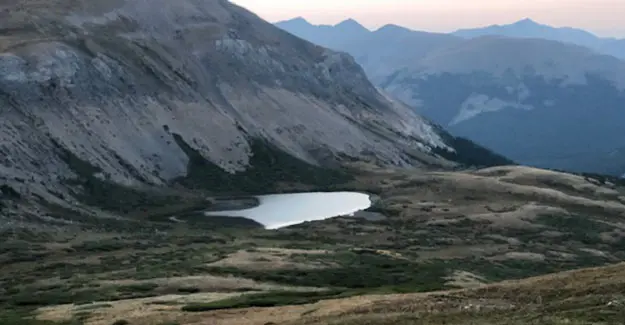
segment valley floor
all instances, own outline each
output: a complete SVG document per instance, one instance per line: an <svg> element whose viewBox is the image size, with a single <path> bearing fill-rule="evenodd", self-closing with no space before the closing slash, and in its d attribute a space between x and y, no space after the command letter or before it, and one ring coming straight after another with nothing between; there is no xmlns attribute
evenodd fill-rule
<svg viewBox="0 0 625 325"><path fill-rule="evenodd" d="M382 220L339 218L276 230L265 230L252 223L236 220L224 225L227 219L209 220L194 215L189 207L165 216L158 210L158 217L142 216L141 223L126 219L104 220L81 219L65 209L52 214L74 222L42 228L6 229L0 236L0 324L21 324L31 316L33 323L62 322L109 325L114 323L147 324L511 324L616 324L625 317L625 266L617 263L625 260L625 188L615 180L571 175L523 167L501 167L460 172L426 172L368 169L351 182L340 188L374 193L380 197L370 211L387 216ZM556 273L582 268L590 268L566 273Z"/></svg>

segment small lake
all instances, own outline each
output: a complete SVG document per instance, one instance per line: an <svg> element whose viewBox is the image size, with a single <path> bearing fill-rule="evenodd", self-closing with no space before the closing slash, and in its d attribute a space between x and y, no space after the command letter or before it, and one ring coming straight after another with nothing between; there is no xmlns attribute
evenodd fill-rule
<svg viewBox="0 0 625 325"><path fill-rule="evenodd" d="M215 211L205 212L205 216L217 216L240 217L250 219L262 224L268 229L276 229L302 223L308 221L324 220L329 218L347 215L351 215L359 211L369 208L372 204L369 195L363 193L351 192L311 192L309 193L277 194L258 196L259 205L250 209L223 211Z"/></svg>

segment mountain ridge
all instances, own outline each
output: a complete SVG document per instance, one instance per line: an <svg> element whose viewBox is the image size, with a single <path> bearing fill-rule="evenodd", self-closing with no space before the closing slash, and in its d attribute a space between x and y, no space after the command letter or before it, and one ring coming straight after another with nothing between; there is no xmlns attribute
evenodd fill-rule
<svg viewBox="0 0 625 325"><path fill-rule="evenodd" d="M511 37L532 38L540 38L585 46L601 53L615 56L622 59L625 59L625 38L607 37L600 37L592 33L585 30L573 27L555 27L538 22L530 18L526 18L507 24L495 24L482 27L470 28L463 28L448 33L422 32L433 34L444 34L451 35L463 38L472 38L491 35L495 35ZM363 26L354 19L349 18L335 25L315 25L306 20L301 17L297 17L303 20L301 27L309 29L309 34L311 28L323 26L326 28L331 28L346 22L351 21ZM280 21L275 23L276 26L295 32L296 27L289 24L297 22L296 18L293 19ZM418 30L394 24L387 24L377 29L368 31L374 33L386 27L392 27L406 31L419 32Z"/></svg>
<svg viewBox="0 0 625 325"><path fill-rule="evenodd" d="M331 41L319 35L319 44L351 54L361 64L372 81L395 97L412 106L415 110L451 131L455 135L462 136L503 154L522 164L580 172L597 172L621 176L625 171L625 157L620 150L621 142L609 144L625 136L613 121L618 120L620 103L625 102L625 62L612 55L603 54L585 46L534 37L529 38L488 35L466 39L455 35L412 31L406 28L389 26L372 32L365 38L340 42L333 41L344 39L337 30ZM576 148L576 144L593 145L598 149L580 155L581 148ZM516 25L533 27L542 26L531 20L522 20ZM583 123L589 119L596 121L596 128ZM515 130L519 137L508 136L510 130ZM576 157L567 161L556 157ZM550 133L538 138L534 136L540 133ZM556 128L555 134L544 131ZM584 93L583 97L575 95Z"/></svg>
<svg viewBox="0 0 625 325"><path fill-rule="evenodd" d="M84 196L85 191L97 196L117 186L169 188L192 175L202 175L193 183L218 193L219 185L232 178L259 188L273 177L283 177L282 183L301 179L295 169L323 168L348 159L358 159L396 166L456 166L457 162L448 161L435 152L455 150L443 141L444 131L416 114L402 103L391 99L370 83L362 69L350 55L325 49L282 31L250 12L223 0L185 0L174 3L165 1L120 0L106 3L93 0L77 7L72 0L58 0L48 3L24 2L18 7L0 12L0 39L0 153L0 181L21 193L60 203ZM250 174L250 161L263 157L263 174ZM280 171L280 166L270 167L272 160L290 165L289 175ZM277 182L264 189L271 191ZM202 169L215 171L213 176Z"/></svg>
<svg viewBox="0 0 625 325"><path fill-rule="evenodd" d="M523 108L550 99L549 107L574 109L598 89L607 101L618 99L606 79L588 77L585 84L567 85L530 71L504 73L493 63L480 73L452 70L459 53L473 60L480 57L475 45L453 36L422 33L376 38L374 43L355 43L361 51L372 45L378 50L354 57L317 46L276 28L251 13L222 0L58 0L2 1L9 9L0 12L0 324L200 324L215 319L222 324L378 324L413 324L421 321L461 325L477 319L486 323L526 325L544 319L552 323L619 322L623 274L621 266L496 285L484 284L625 261L625 180L598 175L576 175L521 166L478 167L514 163L466 139L453 136L370 82L358 62L388 64L375 72L393 71L390 86L405 87L406 98L454 118L461 108L470 113L481 103L492 109L477 118L501 111L524 112ZM341 190L369 194L371 208L357 213L273 230L246 218L210 216L205 213L263 205L261 194ZM497 51L511 52L519 40L504 44L492 38L482 38ZM540 128L542 141L550 140L559 130ZM448 56L436 57L422 47L425 42ZM494 138L502 138L514 132L507 124ZM285 215L296 217L294 209L284 205ZM559 98L543 98L542 87ZM436 74L420 74L427 67L438 69ZM501 107L501 102L519 104L520 108ZM588 124L591 119L583 115L576 121ZM430 65L414 66L417 57ZM394 46L408 43L399 54ZM619 128L621 120L618 114L612 121ZM476 290L435 291L472 287Z"/></svg>
<svg viewBox="0 0 625 325"><path fill-rule="evenodd" d="M625 57L625 39L599 37L592 33L582 29L571 27L555 27L537 22L528 18L509 24L499 25L492 25L478 28L460 29L451 34L467 38L471 38L489 35L498 35L510 37L540 38L585 46L590 48L600 53L611 55L624 59Z"/></svg>

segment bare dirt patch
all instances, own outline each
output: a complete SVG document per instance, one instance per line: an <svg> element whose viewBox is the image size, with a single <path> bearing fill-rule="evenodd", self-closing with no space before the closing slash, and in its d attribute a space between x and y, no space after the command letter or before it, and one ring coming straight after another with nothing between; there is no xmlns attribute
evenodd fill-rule
<svg viewBox="0 0 625 325"><path fill-rule="evenodd" d="M447 278L448 282L447 283L448 285L460 288L471 288L478 287L486 283L486 280L482 277L478 275L465 271L457 270L451 275Z"/></svg>
<svg viewBox="0 0 625 325"><path fill-rule="evenodd" d="M85 321L86 324L93 325L109 325L118 319L133 320L133 324L151 324L148 322L158 320L158 323L178 318L183 314L180 310L182 305L190 303L204 303L239 296L243 293L199 293L201 294L181 295L170 295L148 298L126 300L107 302L99 302L95 304L95 308L89 308L91 305L76 305L72 304L41 308L37 312L38 314L37 319L61 322L74 319L78 313L83 313L88 309L90 314ZM100 308L97 306L105 306Z"/></svg>
<svg viewBox="0 0 625 325"><path fill-rule="evenodd" d="M300 291L311 291L320 290L319 288L305 287L297 287L280 285L268 283L262 283L249 279L231 276L226 277L207 275L199 276L176 277L166 278L160 278L145 280L130 280L100 281L99 283L103 285L125 286L129 286L147 284L154 284L158 285L160 291L175 291L179 288L193 288L201 291L214 292L243 291L266 291L277 290Z"/></svg>
<svg viewBox="0 0 625 325"><path fill-rule="evenodd" d="M534 261L541 262L546 260L546 256L544 254L529 252L508 252L504 254L492 257L489 259L494 261L501 260L519 260Z"/></svg>
<svg viewBox="0 0 625 325"><path fill-rule="evenodd" d="M499 228L534 228L538 226L534 224L533 225L532 220L541 215L563 215L567 214L567 211L563 209L541 205L533 203L529 203L513 211L472 215L468 216L470 220L481 221L487 221L491 223L489 226Z"/></svg>

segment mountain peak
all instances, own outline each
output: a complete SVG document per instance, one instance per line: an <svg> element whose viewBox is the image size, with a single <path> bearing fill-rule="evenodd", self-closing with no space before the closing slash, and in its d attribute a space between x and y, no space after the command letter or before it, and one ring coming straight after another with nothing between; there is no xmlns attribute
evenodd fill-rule
<svg viewBox="0 0 625 325"><path fill-rule="evenodd" d="M543 25L530 18L525 18L523 19L518 21L510 25L515 26L519 26L530 27L541 26Z"/></svg>
<svg viewBox="0 0 625 325"><path fill-rule="evenodd" d="M517 24L538 24L535 21L530 18L525 18L523 19L518 21Z"/></svg>
<svg viewBox="0 0 625 325"><path fill-rule="evenodd" d="M352 18L349 18L335 25L336 26L362 26L359 22Z"/></svg>
<svg viewBox="0 0 625 325"><path fill-rule="evenodd" d="M299 16L300 17L293 18L291 19L278 22L275 24L287 24L304 25L308 25L312 26L312 24L307 20L303 17Z"/></svg>
<svg viewBox="0 0 625 325"><path fill-rule="evenodd" d="M369 31L367 28L362 25L357 21L355 19L349 18L335 25L334 27L339 28L345 29L349 29L363 31Z"/></svg>
<svg viewBox="0 0 625 325"><path fill-rule="evenodd" d="M408 29L408 28L393 24L386 24L375 31L378 32L413 32L412 30Z"/></svg>

